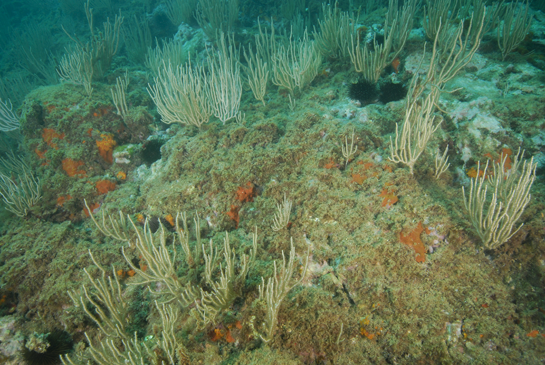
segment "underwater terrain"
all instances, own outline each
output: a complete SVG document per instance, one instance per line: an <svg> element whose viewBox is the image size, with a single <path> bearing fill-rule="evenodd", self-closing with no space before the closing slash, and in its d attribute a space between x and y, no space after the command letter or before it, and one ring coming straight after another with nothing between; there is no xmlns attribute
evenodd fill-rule
<svg viewBox="0 0 545 365"><path fill-rule="evenodd" d="M8 0L0 2L0 277L0 364L240 364L544 364L545 356L545 2L465 0L355 0L326 3L301 0L54 0L38 1Z"/></svg>

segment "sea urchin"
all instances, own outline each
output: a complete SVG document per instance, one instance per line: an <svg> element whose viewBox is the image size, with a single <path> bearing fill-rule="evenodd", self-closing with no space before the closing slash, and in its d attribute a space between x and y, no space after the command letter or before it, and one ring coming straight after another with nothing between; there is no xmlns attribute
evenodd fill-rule
<svg viewBox="0 0 545 365"><path fill-rule="evenodd" d="M379 96L376 85L366 80L361 80L356 83L350 85L349 90L349 96L351 99L359 101L362 105L366 105L372 103L376 101L378 96Z"/></svg>

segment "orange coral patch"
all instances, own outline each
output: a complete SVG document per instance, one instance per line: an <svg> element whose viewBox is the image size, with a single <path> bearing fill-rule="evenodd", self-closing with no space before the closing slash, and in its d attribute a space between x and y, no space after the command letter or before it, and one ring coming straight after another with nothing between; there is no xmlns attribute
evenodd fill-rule
<svg viewBox="0 0 545 365"><path fill-rule="evenodd" d="M390 192L388 189L384 188L379 196L384 198L382 203L382 207L388 207L388 208L392 206L396 203L398 202L398 198L393 190Z"/></svg>
<svg viewBox="0 0 545 365"><path fill-rule="evenodd" d="M101 206L100 205L99 203L94 203L89 206L89 209L90 207L92 213L95 214L97 209ZM84 211L85 215L88 217L91 215L85 206Z"/></svg>
<svg viewBox="0 0 545 365"><path fill-rule="evenodd" d="M101 136L102 140L98 141L97 139L96 143L97 147L98 147L100 156L107 162L111 164L112 162L113 164L113 150L114 148L117 144L113 138L113 136L109 134L101 134Z"/></svg>
<svg viewBox="0 0 545 365"><path fill-rule="evenodd" d="M323 168L330 169L338 166L337 165L333 160L334 159L330 158L330 162L325 164Z"/></svg>
<svg viewBox="0 0 545 365"><path fill-rule="evenodd" d="M67 158L62 161L62 167L69 177L74 177L72 176L80 175L85 176L87 171L83 170L78 170L79 167L84 165L85 164L81 161L75 161L71 158Z"/></svg>
<svg viewBox="0 0 545 365"><path fill-rule="evenodd" d="M230 330L227 330L227 332L225 336L225 338L228 343L232 343L236 341L235 340L231 335L231 334Z"/></svg>
<svg viewBox="0 0 545 365"><path fill-rule="evenodd" d="M467 176L471 178L482 177L484 173L484 170L479 170L478 173L476 169L472 167L471 169L466 170L467 174Z"/></svg>
<svg viewBox="0 0 545 365"><path fill-rule="evenodd" d="M391 64L396 74L399 73L400 59L399 57L396 57L392 62Z"/></svg>
<svg viewBox="0 0 545 365"><path fill-rule="evenodd" d="M368 332L366 329L362 328L360 330L361 335L366 337L371 340L372 339L373 339L375 335Z"/></svg>
<svg viewBox="0 0 545 365"><path fill-rule="evenodd" d="M356 174L352 174L352 182L358 183L358 184L362 185L363 183L367 178L365 175Z"/></svg>
<svg viewBox="0 0 545 365"><path fill-rule="evenodd" d="M42 138L47 144L49 146L55 149L58 149L58 145L51 140L56 139L63 140L65 136L65 133L59 134L54 130L49 128L44 128L42 132Z"/></svg>
<svg viewBox="0 0 545 365"><path fill-rule="evenodd" d="M68 195L64 196L60 196L57 198L57 202L56 205L62 207L65 202L71 199L72 199L71 195Z"/></svg>
<svg viewBox="0 0 545 365"><path fill-rule="evenodd" d="M534 330L530 332L526 335L529 337L536 338L539 333L539 331L538 330Z"/></svg>
<svg viewBox="0 0 545 365"><path fill-rule="evenodd" d="M210 334L210 340L214 342L215 342L222 338L223 336L223 335L220 329L216 328Z"/></svg>
<svg viewBox="0 0 545 365"><path fill-rule="evenodd" d="M171 226L174 226L175 224L174 218L173 218L172 214L167 214L169 215L165 216L165 220L170 223Z"/></svg>
<svg viewBox="0 0 545 365"><path fill-rule="evenodd" d="M508 155L509 156L513 154L513 151L509 148L502 148L502 154Z"/></svg>
<svg viewBox="0 0 545 365"><path fill-rule="evenodd" d="M403 244L407 245L413 249L417 253L415 258L417 262L425 262L426 256L426 248L421 240L420 236L424 229L421 222L419 222L416 228L408 234L404 235L401 231L399 235L400 236L400 240Z"/></svg>
<svg viewBox="0 0 545 365"><path fill-rule="evenodd" d="M504 167L504 171L506 172L511 169L512 165L512 161L510 156L513 154L512 150L508 148L502 148L500 155L497 159L494 159L491 153L487 153L483 155L491 160L492 160L496 163L501 164L501 163L505 158Z"/></svg>
<svg viewBox="0 0 545 365"><path fill-rule="evenodd" d="M121 180L125 180L126 178L126 173L122 171L121 171L117 173L116 176L117 178Z"/></svg>
<svg viewBox="0 0 545 365"><path fill-rule="evenodd" d="M235 227L238 228L240 218L239 217L239 212L240 208L236 206L232 205L231 204L231 209L228 213L227 211L226 213L231 219L235 221L236 225Z"/></svg>
<svg viewBox="0 0 545 365"><path fill-rule="evenodd" d="M96 187L99 195L105 194L116 189L116 184L108 180L101 180L96 183Z"/></svg>
<svg viewBox="0 0 545 365"><path fill-rule="evenodd" d="M42 152L37 149L35 149L35 153L38 155L39 159L45 159L45 155L47 151Z"/></svg>
<svg viewBox="0 0 545 365"><path fill-rule="evenodd" d="M253 202L253 198L258 195L257 194L254 185L250 182L247 183L247 188L243 187L239 187L236 193L236 199L242 202Z"/></svg>

